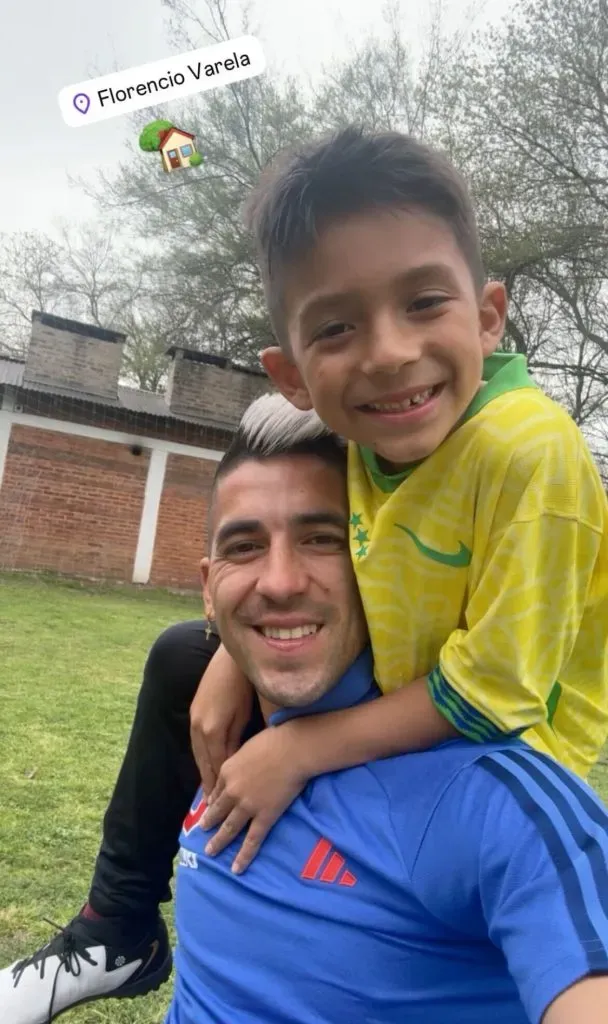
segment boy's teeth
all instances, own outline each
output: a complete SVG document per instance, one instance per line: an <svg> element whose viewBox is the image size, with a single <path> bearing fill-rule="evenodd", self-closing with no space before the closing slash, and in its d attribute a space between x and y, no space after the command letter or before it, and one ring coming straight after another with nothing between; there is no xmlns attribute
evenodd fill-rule
<svg viewBox="0 0 608 1024"><path fill-rule="evenodd" d="M297 639L316 633L320 627L314 623L309 625L304 625L289 629L274 627L262 627L262 632L264 636L271 638L284 640Z"/></svg>
<svg viewBox="0 0 608 1024"><path fill-rule="evenodd" d="M394 402L390 403L370 403L369 407L377 411L388 412L393 412L404 411L412 406L416 406L429 399L434 389L432 387L420 392L413 396L398 403Z"/></svg>

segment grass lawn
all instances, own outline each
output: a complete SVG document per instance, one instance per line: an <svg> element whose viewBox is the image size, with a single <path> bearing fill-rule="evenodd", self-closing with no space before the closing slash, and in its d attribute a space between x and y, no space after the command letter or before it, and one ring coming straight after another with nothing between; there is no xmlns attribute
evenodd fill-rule
<svg viewBox="0 0 608 1024"><path fill-rule="evenodd" d="M33 950L53 934L44 916L64 925L85 901L99 841L102 815L110 795L128 735L147 651L156 636L169 624L201 615L201 600L160 592L0 573L0 967ZM87 1005L60 1019L76 1024L160 1024L172 990L170 982L154 995L132 1001L107 1001Z"/></svg>
<svg viewBox="0 0 608 1024"><path fill-rule="evenodd" d="M77 582L0 573L0 967L32 951L50 937L51 929L42 921L45 916L63 925L85 900L99 842L101 822L126 743L147 650L161 630L172 623L202 614L200 600L161 592L99 586ZM68 1024L160 1024L170 996L170 982L157 994L133 1001L105 1001L88 1005L60 1019ZM601 794L608 800L608 765L599 765L592 780Z"/></svg>

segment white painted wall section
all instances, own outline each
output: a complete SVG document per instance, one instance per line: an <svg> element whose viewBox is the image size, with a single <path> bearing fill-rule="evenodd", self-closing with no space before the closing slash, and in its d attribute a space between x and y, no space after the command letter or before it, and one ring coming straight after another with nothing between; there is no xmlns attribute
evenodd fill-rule
<svg viewBox="0 0 608 1024"><path fill-rule="evenodd" d="M117 443L124 445L139 445L144 448L178 454L200 459L219 462L224 453L215 449L208 449L150 437L144 437L92 426L22 413L10 411L3 408L0 412L0 424L7 422L40 429Z"/></svg>
<svg viewBox="0 0 608 1024"><path fill-rule="evenodd" d="M151 573L160 504L163 490L168 454L166 450L152 449L148 467L138 539L134 562L132 581L139 584L147 584Z"/></svg>
<svg viewBox="0 0 608 1024"><path fill-rule="evenodd" d="M11 432L11 419L9 415L13 413L14 405L14 395L11 387L7 387L1 400L0 411L0 488L1 490L3 480Z"/></svg>
<svg viewBox="0 0 608 1024"><path fill-rule="evenodd" d="M0 490L2 485L11 432L11 422L8 417L0 418Z"/></svg>

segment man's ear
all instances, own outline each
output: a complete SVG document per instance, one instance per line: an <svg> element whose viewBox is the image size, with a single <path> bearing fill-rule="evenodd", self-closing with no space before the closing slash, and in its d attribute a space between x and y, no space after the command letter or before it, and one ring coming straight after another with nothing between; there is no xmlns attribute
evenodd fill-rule
<svg viewBox="0 0 608 1024"><path fill-rule="evenodd" d="M480 325L480 335L484 357L491 355L499 345L504 333L506 322L508 302L506 288L502 282L490 281L484 286L479 307Z"/></svg>
<svg viewBox="0 0 608 1024"><path fill-rule="evenodd" d="M303 411L310 411L313 407L308 390L296 365L287 357L279 346L274 346L264 350L260 355L261 362L266 372L282 394L297 408Z"/></svg>
<svg viewBox="0 0 608 1024"><path fill-rule="evenodd" d="M204 557L201 561L199 566L200 570L203 597L205 609L206 619L213 620L215 616L208 583L209 579L209 570L210 562L208 557Z"/></svg>

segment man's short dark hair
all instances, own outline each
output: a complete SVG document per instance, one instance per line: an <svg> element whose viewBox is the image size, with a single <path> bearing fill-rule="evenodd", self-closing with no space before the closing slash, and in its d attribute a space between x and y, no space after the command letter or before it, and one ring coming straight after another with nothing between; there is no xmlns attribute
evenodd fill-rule
<svg viewBox="0 0 608 1024"><path fill-rule="evenodd" d="M347 451L345 442L334 434L320 419L314 411L303 412L297 409L280 393L264 394L254 401L245 411L233 440L219 463L215 473L208 515L208 534L211 541L214 498L219 481L243 462L254 460L262 461L279 456L313 456L338 469L344 476L346 485Z"/></svg>
<svg viewBox="0 0 608 1024"><path fill-rule="evenodd" d="M467 262L477 290L483 287L485 275L473 205L464 179L443 154L407 135L396 132L371 132L352 126L335 134L283 152L263 173L245 208L245 224L253 233L267 302L273 327L280 344L289 348L282 325L282 272L295 260L310 251L324 225L343 217L376 209L398 208L425 211L442 220L450 229Z"/></svg>

